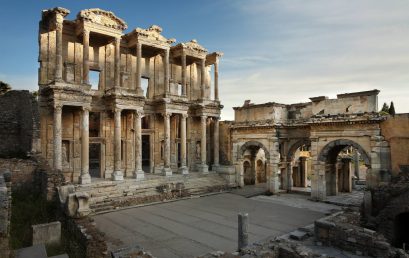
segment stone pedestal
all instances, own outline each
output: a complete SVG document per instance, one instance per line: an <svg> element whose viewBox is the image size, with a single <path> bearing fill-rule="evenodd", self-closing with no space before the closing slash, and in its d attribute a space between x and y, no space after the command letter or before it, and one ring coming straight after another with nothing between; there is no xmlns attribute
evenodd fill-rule
<svg viewBox="0 0 409 258"><path fill-rule="evenodd" d="M170 167L164 167L162 170L162 174L165 176L172 176L172 171Z"/></svg>
<svg viewBox="0 0 409 258"><path fill-rule="evenodd" d="M197 164L198 173L199 172L206 174L209 172L208 169L208 165L204 164Z"/></svg>

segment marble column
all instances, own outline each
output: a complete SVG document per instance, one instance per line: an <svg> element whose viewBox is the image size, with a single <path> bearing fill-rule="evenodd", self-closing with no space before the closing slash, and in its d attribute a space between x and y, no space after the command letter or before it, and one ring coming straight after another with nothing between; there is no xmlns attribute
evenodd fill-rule
<svg viewBox="0 0 409 258"><path fill-rule="evenodd" d="M187 93L186 86L187 88L186 81L186 53L182 52L181 60L182 66L181 76L182 84L182 96L186 96L186 91Z"/></svg>
<svg viewBox="0 0 409 258"><path fill-rule="evenodd" d="M120 87L120 42L121 38L117 37L116 39L115 37L115 44L114 42L115 48L114 67L114 87Z"/></svg>
<svg viewBox="0 0 409 258"><path fill-rule="evenodd" d="M199 172L206 173L208 173L208 167L206 163L206 159L207 155L206 150L206 135L207 117L204 115L202 115L201 118L201 153L200 151L201 162L198 166L198 168Z"/></svg>
<svg viewBox="0 0 409 258"><path fill-rule="evenodd" d="M171 113L163 113L164 121L164 163L163 174L166 176L170 176L172 175L172 171L170 167L170 121Z"/></svg>
<svg viewBox="0 0 409 258"><path fill-rule="evenodd" d="M136 45L136 62L137 60L136 67L136 89L137 93L140 93L140 95L143 95L143 92L141 87L142 65L141 58L142 60L142 44L139 42L137 42Z"/></svg>
<svg viewBox="0 0 409 258"><path fill-rule="evenodd" d="M79 183L82 184L90 184L91 182L91 178L89 172L89 111L88 107L83 107L82 115L81 132L81 175L79 179Z"/></svg>
<svg viewBox="0 0 409 258"><path fill-rule="evenodd" d="M205 79L206 75L205 66L206 68L205 61L206 61L205 58L203 59L201 59L201 99L203 100L205 97Z"/></svg>
<svg viewBox="0 0 409 258"><path fill-rule="evenodd" d="M89 30L85 29L83 31L83 83L85 84L89 84L89 38L90 34Z"/></svg>
<svg viewBox="0 0 409 258"><path fill-rule="evenodd" d="M218 101L219 100L219 96L218 79L218 66L219 62L217 59L214 64L214 99Z"/></svg>
<svg viewBox="0 0 409 258"><path fill-rule="evenodd" d="M62 171L62 105L56 105L54 108L54 112L53 131L53 136L54 140L53 145L53 152L54 150L53 157L54 169Z"/></svg>
<svg viewBox="0 0 409 258"><path fill-rule="evenodd" d="M219 166L219 122L220 118L218 117L217 116L214 120L214 162L212 168L213 171L216 171Z"/></svg>
<svg viewBox="0 0 409 258"><path fill-rule="evenodd" d="M182 114L181 117L181 154L180 152L181 158L181 167L179 168L179 172L182 174L188 174L188 169L186 165L187 164L186 159L186 146L187 142L186 137L187 139L186 128L187 123L186 122L188 115L186 114Z"/></svg>
<svg viewBox="0 0 409 258"><path fill-rule="evenodd" d="M165 49L164 56L163 65L164 63L164 81L165 95L169 93L170 89L169 88L169 84L170 80L169 75L170 71L169 70L169 49Z"/></svg>
<svg viewBox="0 0 409 258"><path fill-rule="evenodd" d="M117 181L123 180L123 173L121 169L122 164L121 153L121 109L115 109L114 118L114 122L115 126L114 131L114 171L112 175L112 180Z"/></svg>
<svg viewBox="0 0 409 258"><path fill-rule="evenodd" d="M62 81L62 79L63 71L62 73L63 67L62 48L62 44L63 24L63 18L61 15L57 15L56 20L56 54L55 73L55 81Z"/></svg>
<svg viewBox="0 0 409 258"><path fill-rule="evenodd" d="M135 166L134 177L138 180L143 180L144 178L144 172L142 169L142 134L141 121L142 115L143 115L141 111L135 111L134 117L135 141Z"/></svg>

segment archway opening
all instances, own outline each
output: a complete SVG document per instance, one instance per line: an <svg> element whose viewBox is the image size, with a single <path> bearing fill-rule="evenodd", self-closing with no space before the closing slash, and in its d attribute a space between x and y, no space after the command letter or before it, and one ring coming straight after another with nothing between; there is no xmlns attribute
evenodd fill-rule
<svg viewBox="0 0 409 258"><path fill-rule="evenodd" d="M405 212L407 213L402 213L396 216L394 222L394 233L395 231L394 238L394 246L398 248L404 248L407 250L409 246L409 212Z"/></svg>
<svg viewBox="0 0 409 258"><path fill-rule="evenodd" d="M295 190L305 192L310 192L311 182L312 161L311 158L311 145L308 139L304 139L295 143L290 147L286 156L285 164L282 175L282 181L287 183L282 185L282 189L288 191Z"/></svg>
<svg viewBox="0 0 409 258"><path fill-rule="evenodd" d="M355 142L348 140L337 140L326 145L319 155L318 159L325 162L325 174L326 194L327 196L336 195L341 192L351 192L358 182L362 187L365 183L366 172L370 164L369 157L363 148Z"/></svg>
<svg viewBox="0 0 409 258"><path fill-rule="evenodd" d="M246 161L243 162L243 166L244 182L245 185L251 185L255 184L254 175L253 175L251 166L250 162L246 160Z"/></svg>
<svg viewBox="0 0 409 258"><path fill-rule="evenodd" d="M250 141L243 145L240 150L239 154L243 161L242 165L244 185L248 185L263 184L267 182L267 165L268 152L266 148L262 144L258 142Z"/></svg>

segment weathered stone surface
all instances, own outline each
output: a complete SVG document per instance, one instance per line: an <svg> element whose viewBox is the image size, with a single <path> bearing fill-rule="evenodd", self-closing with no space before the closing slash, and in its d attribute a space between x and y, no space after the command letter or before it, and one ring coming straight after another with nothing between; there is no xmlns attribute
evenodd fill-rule
<svg viewBox="0 0 409 258"><path fill-rule="evenodd" d="M32 229L33 233L32 242L33 245L42 244L60 244L61 238L61 223L57 221L58 222L54 222L42 224L32 225Z"/></svg>

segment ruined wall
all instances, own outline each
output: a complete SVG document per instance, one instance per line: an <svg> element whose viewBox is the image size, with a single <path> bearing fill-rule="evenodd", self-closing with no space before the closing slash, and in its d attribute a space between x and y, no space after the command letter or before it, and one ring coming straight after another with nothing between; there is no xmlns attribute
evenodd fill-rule
<svg viewBox="0 0 409 258"><path fill-rule="evenodd" d="M323 97L310 98L312 101L312 112L314 115L319 114L326 115L349 114L371 112L378 112L377 95L380 91L374 90L375 91L360 92L344 94L338 94L336 99L330 99Z"/></svg>
<svg viewBox="0 0 409 258"><path fill-rule="evenodd" d="M10 251L9 241L10 233L10 229L11 207L11 185L10 181L6 182L1 171L0 173L0 257L9 257Z"/></svg>
<svg viewBox="0 0 409 258"><path fill-rule="evenodd" d="M282 122L287 120L288 115L286 106L282 104L270 103L258 105L252 105L234 108L235 112L235 122L242 122L262 120L272 120L275 122Z"/></svg>
<svg viewBox="0 0 409 258"><path fill-rule="evenodd" d="M0 156L4 157L25 156L27 152L34 151L34 152L38 151L39 133L39 116L38 112L37 101L29 91L13 91L8 92L0 97Z"/></svg>
<svg viewBox="0 0 409 258"><path fill-rule="evenodd" d="M223 165L231 165L232 163L232 158L231 154L232 148L231 138L230 127L233 122L231 121L221 121L219 125L219 137L220 141L219 145L220 157L220 164Z"/></svg>
<svg viewBox="0 0 409 258"><path fill-rule="evenodd" d="M384 139L389 142L391 153L391 160L392 174L396 175L403 170L401 166L405 166L409 169L409 114L398 114L394 116L390 116L387 120L382 122L380 126L382 135L386 138Z"/></svg>

